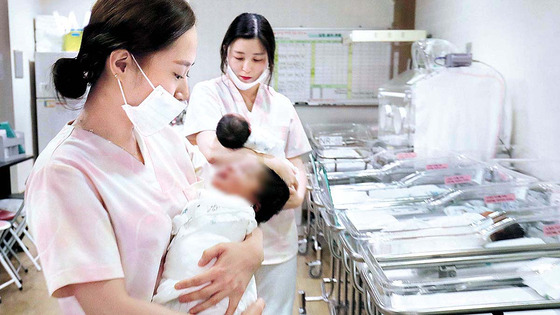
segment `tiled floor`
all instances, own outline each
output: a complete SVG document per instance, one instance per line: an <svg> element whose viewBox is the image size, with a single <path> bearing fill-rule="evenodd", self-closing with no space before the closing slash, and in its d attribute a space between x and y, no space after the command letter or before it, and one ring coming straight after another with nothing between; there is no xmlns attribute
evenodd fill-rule
<svg viewBox="0 0 560 315"><path fill-rule="evenodd" d="M28 273L21 272L23 283L23 290L19 291L15 285L11 285L1 290L0 295L2 302L0 305L0 314L17 315L21 314L30 315L50 315L59 314L58 305L55 299L49 297L47 293L47 288L42 273L37 271L32 265L25 255L21 252L20 257L23 262L29 269ZM10 278L4 270L0 268L0 282L2 283ZM34 248L30 251L35 255Z"/></svg>
<svg viewBox="0 0 560 315"><path fill-rule="evenodd" d="M299 296L297 296L297 291L303 290L308 297L315 296L320 296L321 292L320 286L321 280L319 279L311 279L308 274L309 269L305 262L314 260L314 253L310 251L310 253L306 256L298 256L297 284L295 301L293 314L299 314L298 309L300 301ZM320 301L322 302L307 302L306 309L308 315L324 315L329 314L327 303ZM328 272L330 271L330 266L328 256L328 252L323 251L323 274L320 278L326 277Z"/></svg>
<svg viewBox="0 0 560 315"><path fill-rule="evenodd" d="M23 290L19 291L14 284L0 291L0 296L2 299L0 306L0 314L13 315L19 314L32 315L52 315L59 314L58 305L55 299L48 296L44 279L42 273L35 270L25 256L21 254L23 261L30 268L27 274L22 273L23 281ZM308 268L305 262L312 259L312 256L302 257L298 257L297 289L306 291L309 297L320 293L320 280L311 279L308 275ZM322 302L313 302L307 304L307 314L312 315L317 315L328 314L327 305ZM7 274L0 268L0 284L8 279ZM294 314L298 314L298 300L296 295L296 302L294 308ZM326 265L324 270L328 269Z"/></svg>

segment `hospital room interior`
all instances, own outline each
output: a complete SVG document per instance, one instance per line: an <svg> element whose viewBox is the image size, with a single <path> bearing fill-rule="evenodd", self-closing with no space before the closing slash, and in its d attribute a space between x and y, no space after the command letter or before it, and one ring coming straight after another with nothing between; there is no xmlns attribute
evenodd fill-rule
<svg viewBox="0 0 560 315"><path fill-rule="evenodd" d="M552 59L560 50L560 0L105 0L0 0L0 314L52 315L87 314L315 315L560 314L560 64Z"/></svg>

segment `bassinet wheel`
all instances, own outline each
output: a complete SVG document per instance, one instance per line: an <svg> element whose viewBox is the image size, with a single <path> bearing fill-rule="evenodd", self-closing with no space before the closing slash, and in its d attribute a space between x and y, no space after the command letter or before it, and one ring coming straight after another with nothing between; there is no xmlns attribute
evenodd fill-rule
<svg viewBox="0 0 560 315"><path fill-rule="evenodd" d="M314 279L317 279L321 277L322 273L322 265L320 264L314 264L309 266L309 276Z"/></svg>
<svg viewBox="0 0 560 315"><path fill-rule="evenodd" d="M302 239L298 241L298 254L303 256L307 254L308 253L309 243L307 240L308 239Z"/></svg>

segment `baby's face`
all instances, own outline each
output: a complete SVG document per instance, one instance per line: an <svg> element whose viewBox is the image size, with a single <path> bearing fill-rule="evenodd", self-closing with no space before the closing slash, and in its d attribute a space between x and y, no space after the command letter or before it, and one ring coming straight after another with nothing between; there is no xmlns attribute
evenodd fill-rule
<svg viewBox="0 0 560 315"><path fill-rule="evenodd" d="M265 170L264 165L260 163L257 159L251 158L247 158L247 159L222 166L218 169L212 180L212 183L214 187L226 193L240 196L252 203L256 203L256 195L260 188L263 171Z"/></svg>

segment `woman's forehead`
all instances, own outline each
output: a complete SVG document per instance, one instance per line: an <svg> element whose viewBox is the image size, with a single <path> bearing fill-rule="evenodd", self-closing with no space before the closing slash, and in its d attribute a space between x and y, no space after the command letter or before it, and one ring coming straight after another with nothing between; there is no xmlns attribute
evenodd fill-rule
<svg viewBox="0 0 560 315"><path fill-rule="evenodd" d="M231 52L252 55L266 55L266 50L258 38L249 39L239 38L232 43L229 48L229 52Z"/></svg>
<svg viewBox="0 0 560 315"><path fill-rule="evenodd" d="M191 66L193 64L196 57L196 54L198 42L196 29L197 28L193 27L178 38L169 48L164 50L159 53L160 56L173 62L187 66Z"/></svg>

